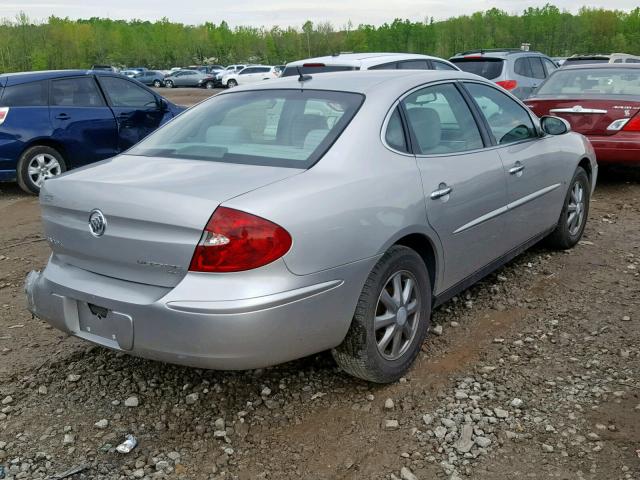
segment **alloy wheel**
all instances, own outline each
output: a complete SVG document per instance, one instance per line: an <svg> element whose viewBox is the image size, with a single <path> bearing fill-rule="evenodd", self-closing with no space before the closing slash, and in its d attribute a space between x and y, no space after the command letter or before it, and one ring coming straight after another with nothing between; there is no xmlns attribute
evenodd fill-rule
<svg viewBox="0 0 640 480"><path fill-rule="evenodd" d="M387 360L397 360L407 352L414 338L418 328L421 306L421 296L417 286L417 281L411 272L403 270L395 273L388 279L378 298L374 321L374 330L378 352Z"/></svg>
<svg viewBox="0 0 640 480"><path fill-rule="evenodd" d="M29 163L28 168L28 173L29 177L35 186L41 188L45 180L60 175L62 172L62 168L58 160L52 155L45 153L41 153L33 157Z"/></svg>
<svg viewBox="0 0 640 480"><path fill-rule="evenodd" d="M570 236L573 236L577 234L582 226L584 218L585 208L585 199L584 201L585 194L583 185L579 182L575 182L571 190L568 208L567 209L567 224Z"/></svg>

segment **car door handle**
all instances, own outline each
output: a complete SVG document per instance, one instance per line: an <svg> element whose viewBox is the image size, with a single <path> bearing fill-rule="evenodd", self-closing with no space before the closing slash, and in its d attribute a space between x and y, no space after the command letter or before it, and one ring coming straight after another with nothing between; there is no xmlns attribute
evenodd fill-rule
<svg viewBox="0 0 640 480"><path fill-rule="evenodd" d="M509 173L512 175L516 175L522 172L525 168L526 167L518 162L513 166L513 167L509 169Z"/></svg>
<svg viewBox="0 0 640 480"><path fill-rule="evenodd" d="M60 113L54 118L62 120L67 120L71 118L68 114L64 113Z"/></svg>
<svg viewBox="0 0 640 480"><path fill-rule="evenodd" d="M442 197L446 196L450 194L452 190L452 188L443 183L441 183L438 188L438 189L432 192L430 196L431 199L438 199Z"/></svg>

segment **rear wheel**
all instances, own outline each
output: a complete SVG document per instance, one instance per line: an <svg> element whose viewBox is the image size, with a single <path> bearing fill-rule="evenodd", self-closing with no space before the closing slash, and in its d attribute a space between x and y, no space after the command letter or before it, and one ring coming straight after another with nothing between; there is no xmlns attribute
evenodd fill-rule
<svg viewBox="0 0 640 480"><path fill-rule="evenodd" d="M62 156L57 150L47 146L35 146L26 150L21 156L18 162L17 171L17 180L20 187L27 193L38 194L45 180L57 176L66 171L66 165Z"/></svg>
<svg viewBox="0 0 640 480"><path fill-rule="evenodd" d="M156 80L153 82L153 86L156 88L160 88L162 86L162 82L160 80Z"/></svg>
<svg viewBox="0 0 640 480"><path fill-rule="evenodd" d="M232 79L230 79L229 81L228 79L227 86L229 88L233 88L237 86L238 84L236 80Z"/></svg>
<svg viewBox="0 0 640 480"><path fill-rule="evenodd" d="M590 183L586 172L582 167L578 167L575 172L569 187L560 216L558 223L553 231L545 241L550 247L558 249L568 249L573 247L579 241L583 234L586 224L589 211L590 199Z"/></svg>
<svg viewBox="0 0 640 480"><path fill-rule="evenodd" d="M342 369L353 376L376 383L389 383L397 380L409 369L419 352L430 323L431 305L431 290L428 272L422 258L413 250L403 246L392 246L378 262L368 277L361 294L351 326L343 343L332 351L333 357Z"/></svg>
<svg viewBox="0 0 640 480"><path fill-rule="evenodd" d="M166 80L165 83L165 87L169 88L173 88L174 87L174 83L170 80Z"/></svg>
<svg viewBox="0 0 640 480"><path fill-rule="evenodd" d="M208 89L212 89L216 86L215 85L213 81L209 81L205 83L205 88Z"/></svg>

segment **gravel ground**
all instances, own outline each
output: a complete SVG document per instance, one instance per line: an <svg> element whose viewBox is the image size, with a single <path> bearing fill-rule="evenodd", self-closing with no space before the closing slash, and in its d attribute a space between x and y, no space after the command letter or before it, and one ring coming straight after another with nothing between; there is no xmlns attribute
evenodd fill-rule
<svg viewBox="0 0 640 480"><path fill-rule="evenodd" d="M63 335L25 313L21 281L30 269L43 267L49 252L41 237L37 202L11 185L0 185L0 463L7 479L47 479L77 466L87 468L73 479L450 479L640 479L640 309L640 175L620 171L603 179L597 190L584 240L573 251L558 253L536 247L435 311L433 327L415 367L398 383L386 386L369 385L340 373L327 353L269 369L245 372L202 371L128 357ZM114 449L129 434L135 435L140 443L130 454L121 454Z"/></svg>

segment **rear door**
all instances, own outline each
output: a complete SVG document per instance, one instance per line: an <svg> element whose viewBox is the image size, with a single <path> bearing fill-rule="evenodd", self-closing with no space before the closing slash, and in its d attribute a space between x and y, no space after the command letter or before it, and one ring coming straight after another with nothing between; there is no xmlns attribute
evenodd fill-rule
<svg viewBox="0 0 640 480"><path fill-rule="evenodd" d="M146 88L130 80L121 77L99 76L99 82L106 96L117 123L117 144L119 152L129 148L153 131L172 115L164 109L159 97Z"/></svg>
<svg viewBox="0 0 640 480"><path fill-rule="evenodd" d="M65 150L65 159L71 163L68 167L73 167L93 162L114 156L118 151L118 127L112 111L107 105L103 96L99 89L93 76L74 77L55 79L50 81L49 111L50 121L53 128L52 139L63 145Z"/></svg>
<svg viewBox="0 0 640 480"><path fill-rule="evenodd" d="M486 141L473 114L458 87L453 83L444 83L426 87L408 95L402 102L410 133L413 148L421 175L427 208L428 221L440 238L444 250L445 270L442 287L446 290L477 271L505 253L510 248L504 234L507 197L504 170L500 157L495 150L485 148Z"/></svg>
<svg viewBox="0 0 640 480"><path fill-rule="evenodd" d="M253 83L257 81L258 71L257 67L248 67L239 72L237 79L239 85L244 85Z"/></svg>
<svg viewBox="0 0 640 480"><path fill-rule="evenodd" d="M514 247L526 242L556 223L565 190L559 179L563 178L563 162L559 161L557 147L551 147L553 137L541 138L530 114L521 104L497 88L489 85L473 82L464 82L465 86L480 110L493 137L492 140L504 164L507 184L508 209L506 233Z"/></svg>

